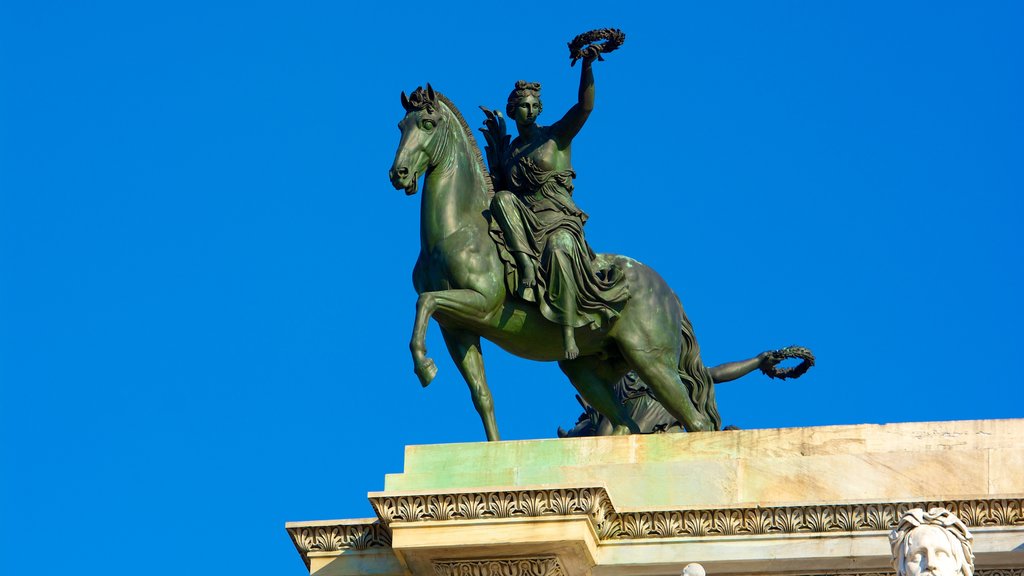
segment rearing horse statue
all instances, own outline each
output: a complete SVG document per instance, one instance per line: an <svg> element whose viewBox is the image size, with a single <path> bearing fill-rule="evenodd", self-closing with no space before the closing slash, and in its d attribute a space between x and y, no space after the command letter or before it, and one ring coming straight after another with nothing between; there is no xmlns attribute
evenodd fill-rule
<svg viewBox="0 0 1024 576"><path fill-rule="evenodd" d="M613 434L640 433L639 427L615 396L613 386L629 369L637 372L664 408L689 431L720 430L712 376L701 360L700 351L690 323L677 296L655 271L626 256L598 255L603 262L612 263L623 272L631 295L616 319L596 329L577 329L578 358L565 360L561 326L546 319L537 306L507 294L503 264L489 232L489 208L494 192L473 133L455 105L428 85L426 90L419 88L409 97L401 95L406 114L399 124L402 136L389 176L394 187L412 195L418 191L419 177L424 177L420 216L421 251L413 272L413 283L419 295L410 348L416 373L423 387L429 384L438 370L426 351L427 324L432 317L439 323L449 353L469 386L475 406L482 419L488 440L499 440L491 395L487 384L479 338L484 337L517 356L540 361L556 361L583 399L610 420Z"/></svg>

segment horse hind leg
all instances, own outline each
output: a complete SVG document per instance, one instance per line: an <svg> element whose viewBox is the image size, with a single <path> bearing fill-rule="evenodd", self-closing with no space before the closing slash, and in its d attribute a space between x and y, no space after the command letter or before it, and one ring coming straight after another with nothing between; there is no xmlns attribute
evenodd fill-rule
<svg viewBox="0 0 1024 576"><path fill-rule="evenodd" d="M620 341L620 350L633 368L650 387L655 396L668 412L680 422L688 432L715 430L711 420L697 409L690 397L688 389L681 379L679 371L679 351L657 350L646 349L642 347L623 345Z"/></svg>
<svg viewBox="0 0 1024 576"><path fill-rule="evenodd" d="M640 429L627 410L615 396L614 385L626 372L627 368L608 361L603 361L593 356L586 356L571 360L559 361L559 366L586 402L608 419L612 426L612 435L623 435L633 433L640 433Z"/></svg>
<svg viewBox="0 0 1024 576"><path fill-rule="evenodd" d="M442 327L441 332L452 358L470 389L473 402L481 418L489 442L500 440L493 408L493 400L486 379L479 336L465 331L448 330Z"/></svg>

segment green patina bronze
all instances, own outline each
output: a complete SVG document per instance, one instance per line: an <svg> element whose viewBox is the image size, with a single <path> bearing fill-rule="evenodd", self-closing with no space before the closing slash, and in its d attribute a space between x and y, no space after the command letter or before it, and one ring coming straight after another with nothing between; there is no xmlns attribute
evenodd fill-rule
<svg viewBox="0 0 1024 576"><path fill-rule="evenodd" d="M429 85L401 98L406 114L399 125L402 136L389 176L395 188L414 195L423 176L420 225L421 251L412 276L419 297L410 347L415 371L424 387L436 376L436 364L426 356L426 328L431 317L438 321L449 352L469 386L489 440L499 439L480 349L481 336L522 358L557 362L587 405L608 421L591 433L627 434L652 431L646 418L642 427L615 389L629 371L637 373L669 418L688 431L720 429L712 372L703 364L693 329L676 295L655 271L628 257L594 253L582 232L587 216L573 201L571 144L595 106L593 62L622 43L624 36L617 30L599 30L578 37L570 45L570 57L582 61L578 101L555 123L545 127L535 122L542 109L539 84L519 81L507 100L506 113L515 121L519 137L509 140L501 113L485 109L488 170L470 129L457 107ZM765 363L761 356L719 371L735 378Z"/></svg>

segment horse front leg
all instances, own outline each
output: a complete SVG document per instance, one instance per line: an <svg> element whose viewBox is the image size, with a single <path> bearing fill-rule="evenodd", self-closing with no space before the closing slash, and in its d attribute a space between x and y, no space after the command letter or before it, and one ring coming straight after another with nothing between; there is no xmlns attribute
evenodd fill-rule
<svg viewBox="0 0 1024 576"><path fill-rule="evenodd" d="M421 293L417 301L416 314L410 348L414 363L414 371L417 375L422 386L426 388L436 375L437 367L433 360L428 357L425 341L428 323L430 319L437 311L470 322L483 322L496 306L478 291L466 289L454 289Z"/></svg>
<svg viewBox="0 0 1024 576"><path fill-rule="evenodd" d="M452 358L469 387L474 405L480 416L489 442L500 440L494 412L493 400L487 383L482 354L479 335L463 330L450 330L443 328L441 330L450 354Z"/></svg>

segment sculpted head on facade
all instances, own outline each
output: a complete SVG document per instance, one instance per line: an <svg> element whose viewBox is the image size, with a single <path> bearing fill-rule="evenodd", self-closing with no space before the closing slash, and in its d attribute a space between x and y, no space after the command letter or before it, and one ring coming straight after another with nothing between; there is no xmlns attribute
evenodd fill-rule
<svg viewBox="0 0 1024 576"><path fill-rule="evenodd" d="M961 520L944 508L933 508L926 512L919 507L906 512L890 535L894 567L898 576L973 576L974 560L972 549L973 537Z"/></svg>
<svg viewBox="0 0 1024 576"><path fill-rule="evenodd" d="M704 568L701 564L697 563L690 563L685 566L680 576L706 576L706 572Z"/></svg>

